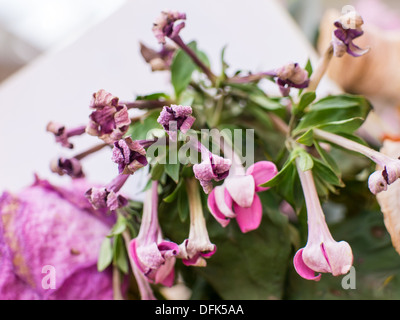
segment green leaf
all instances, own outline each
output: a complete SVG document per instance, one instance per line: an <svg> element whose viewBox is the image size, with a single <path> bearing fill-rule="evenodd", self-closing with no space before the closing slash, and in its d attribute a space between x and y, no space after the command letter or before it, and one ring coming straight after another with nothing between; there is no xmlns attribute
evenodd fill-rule
<svg viewBox="0 0 400 320"><path fill-rule="evenodd" d="M171 82L174 88L177 99L181 94L188 86L191 81L193 72L199 68L188 55L182 49L178 49L175 55L171 64ZM206 66L210 66L209 60L207 56L204 52L197 49L197 44L194 40L187 45L198 57Z"/></svg>
<svg viewBox="0 0 400 320"><path fill-rule="evenodd" d="M114 255L113 256L113 263L125 274L127 274L129 270L129 266L127 254L123 239L121 235L117 235L114 239L113 248Z"/></svg>
<svg viewBox="0 0 400 320"><path fill-rule="evenodd" d="M311 61L309 58L305 67L305 69L308 73L308 77L310 78L313 72L313 68L311 62Z"/></svg>
<svg viewBox="0 0 400 320"><path fill-rule="evenodd" d="M117 220L113 227L112 228L108 237L112 237L120 234L125 231L125 230L127 226L127 221L125 217L121 214L118 214Z"/></svg>
<svg viewBox="0 0 400 320"><path fill-rule="evenodd" d="M371 104L364 97L348 95L340 95L338 96L332 96L322 99L310 106L309 110L300 121L293 134L297 134L315 127L327 126L328 127L333 128L335 123L343 125L337 125L335 129L336 132L341 132L350 133L359 127L360 123L360 120L355 120L356 118L361 119L365 119L367 116L371 108Z"/></svg>
<svg viewBox="0 0 400 320"><path fill-rule="evenodd" d="M307 146L312 146L314 142L314 133L313 129L310 129L304 133L301 137L296 140L297 142Z"/></svg>
<svg viewBox="0 0 400 320"><path fill-rule="evenodd" d="M113 251L110 239L106 237L103 241L101 245L97 264L97 268L99 272L101 272L105 270L111 263L113 259Z"/></svg>
<svg viewBox="0 0 400 320"><path fill-rule="evenodd" d="M314 164L313 170L313 174L318 176L322 179L321 180L329 184L340 187L344 187L344 183L342 181L331 168L320 160L315 158L313 158Z"/></svg>
<svg viewBox="0 0 400 320"><path fill-rule="evenodd" d="M179 188L177 192L178 192L177 197L177 206L179 217L181 222L185 222L189 215L189 205L186 190L186 188L182 187L184 188Z"/></svg>
<svg viewBox="0 0 400 320"><path fill-rule="evenodd" d="M355 118L347 119L346 120L334 121L321 125L317 126L317 128L333 133L352 133L358 129L363 123L365 119L358 117Z"/></svg>
<svg viewBox="0 0 400 320"><path fill-rule="evenodd" d="M165 169L165 165L158 162L153 166L152 167L150 171L151 179L152 180L160 180L163 174Z"/></svg>
<svg viewBox="0 0 400 320"><path fill-rule="evenodd" d="M324 162L328 165L337 176L340 176L340 171L339 167L333 157L325 150L324 150L318 142L319 141L314 141L314 145L318 153L321 157Z"/></svg>
<svg viewBox="0 0 400 320"><path fill-rule="evenodd" d="M128 135L132 137L133 140L140 140L151 139L155 137L150 133L153 131L155 132L155 128L156 129L162 130L163 129L161 125L157 122L157 119L159 115L159 111L154 111L141 121L138 121L132 124L129 129L128 134Z"/></svg>
<svg viewBox="0 0 400 320"><path fill-rule="evenodd" d="M165 171L169 177L170 176L177 184L179 182L180 170L180 163L178 162L175 164L169 163L165 164Z"/></svg>
<svg viewBox="0 0 400 320"><path fill-rule="evenodd" d="M300 101L297 107L297 111L299 112L303 112L316 98L316 93L314 92L306 92L301 96Z"/></svg>
<svg viewBox="0 0 400 320"><path fill-rule="evenodd" d="M264 94L258 92L256 93L251 93L249 96L250 101L258 105L264 109L270 111L280 110L284 108L280 103L268 97Z"/></svg>
<svg viewBox="0 0 400 320"><path fill-rule="evenodd" d="M305 151L299 153L299 159L298 163L300 170L302 170L304 172L308 171L312 169L314 165L314 163L313 159L310 154Z"/></svg>
<svg viewBox="0 0 400 320"><path fill-rule="evenodd" d="M178 194L179 191L183 184L183 183L181 180L178 185L176 187L173 192L163 199L164 202L171 203L177 198Z"/></svg>

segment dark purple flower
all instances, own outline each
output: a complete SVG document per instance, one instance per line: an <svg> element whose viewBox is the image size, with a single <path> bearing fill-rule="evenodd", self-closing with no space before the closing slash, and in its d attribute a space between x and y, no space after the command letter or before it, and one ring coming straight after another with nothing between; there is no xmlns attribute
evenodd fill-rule
<svg viewBox="0 0 400 320"><path fill-rule="evenodd" d="M352 56L357 57L361 56L367 53L370 49L362 49L353 43L353 40L363 35L364 31L360 28L363 24L363 19L356 11L352 11L344 15L334 22L334 25L337 29L333 31L332 43L334 50L334 55L338 57L342 57L346 52Z"/></svg>
<svg viewBox="0 0 400 320"><path fill-rule="evenodd" d="M88 203L84 196L83 190L87 187L87 182L81 179L74 180L68 188L52 186L49 182L42 180L37 180L34 185L22 190L17 194L5 192L0 198L0 300L7 300L86 300L113 299L112 276L109 269L103 272L97 272L97 260L101 244L105 236L109 233L110 225L98 219L88 207ZM50 277L51 273L55 278Z"/></svg>
<svg viewBox="0 0 400 320"><path fill-rule="evenodd" d="M138 236L129 243L129 254L141 273L146 277L147 281L154 283L159 283L169 287L173 285L175 277L175 273L174 268L177 255L179 251L178 245L172 242L164 240L162 234L158 219L158 181L152 181L152 188L147 191L143 210L142 221Z"/></svg>
<svg viewBox="0 0 400 320"><path fill-rule="evenodd" d="M205 193L207 194L211 192L213 188L213 184L212 181L220 181L225 179L229 175L229 171L232 163L230 159L226 159L212 153L203 145L199 142L197 142L198 149L201 153L202 162L193 166L193 171L195 176L199 181Z"/></svg>
<svg viewBox="0 0 400 320"><path fill-rule="evenodd" d="M105 142L107 143L111 143L122 138L127 131L131 122L126 105L119 104L119 99L102 89L94 94L90 107L95 109L89 117L90 119L85 131L90 135L97 136Z"/></svg>
<svg viewBox="0 0 400 320"><path fill-rule="evenodd" d="M276 77L276 82L278 85L283 96L288 96L291 88L303 89L308 87L309 83L309 77L308 72L304 69L300 67L298 63L290 63L276 70L273 76Z"/></svg>
<svg viewBox="0 0 400 320"><path fill-rule="evenodd" d="M147 165L146 152L145 147L154 142L132 140L129 136L127 138L114 142L114 147L112 153L112 161L118 164L118 170L120 174L132 174L139 169Z"/></svg>
<svg viewBox="0 0 400 320"><path fill-rule="evenodd" d="M159 43L163 44L167 43L165 37L174 37L178 35L180 31L186 24L183 22L175 24L176 21L181 20L186 20L186 13L181 13L177 11L166 10L162 11L153 24L152 30L155 36Z"/></svg>
<svg viewBox="0 0 400 320"><path fill-rule="evenodd" d="M58 174L62 176L62 175L66 174L70 176L72 178L81 178L85 176L82 170L82 166L79 160L75 158L67 158L61 157L57 159L56 159L51 162L50 167L51 171Z"/></svg>
<svg viewBox="0 0 400 320"><path fill-rule="evenodd" d="M177 130L183 131L181 133L186 133L191 127L196 119L192 115L192 106L172 105L170 107L164 106L157 120L163 127L166 132L170 135L171 139L176 140Z"/></svg>
<svg viewBox="0 0 400 320"><path fill-rule="evenodd" d="M128 179L130 175L120 174L115 178L107 185L103 187L93 187L86 191L85 195L92 205L94 209L102 209L106 208L111 211L114 211L121 207L127 206L128 202L126 198L119 194L119 191Z"/></svg>
<svg viewBox="0 0 400 320"><path fill-rule="evenodd" d="M85 133L86 126L81 126L74 128L70 129L66 129L65 126L60 124L56 122L49 122L46 128L47 131L53 133L55 137L57 143L59 143L64 147L71 149L73 148L73 144L69 141L69 138L75 136Z"/></svg>

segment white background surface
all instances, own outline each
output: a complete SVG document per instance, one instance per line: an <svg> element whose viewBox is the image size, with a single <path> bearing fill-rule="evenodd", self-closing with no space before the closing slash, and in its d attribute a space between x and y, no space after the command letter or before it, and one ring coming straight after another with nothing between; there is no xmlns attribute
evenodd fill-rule
<svg viewBox="0 0 400 320"><path fill-rule="evenodd" d="M49 171L50 160L61 155L71 156L100 141L96 138L88 136L71 140L75 145L73 152L62 148L54 142L54 137L45 130L47 123L52 120L60 122L70 127L86 123L90 112L88 106L92 93L102 88L125 100L133 99L135 95L170 90L168 73L152 73L140 55L138 42L142 41L149 46L159 48L151 31L152 23L161 10L166 8L167 4L164 0L140 1L131 0L104 20L92 27L76 40L44 54L1 84L0 89L0 153L0 190L16 191L32 182L34 173L57 183L67 181L69 177L59 177ZM214 70L219 73L220 50L227 44L226 59L230 64L232 71L239 69L250 70L254 72L272 69L293 60L304 65L310 55L316 61L312 48L286 12L278 3L272 0L265 1L219 0L186 1L170 0L167 8L187 12L186 26L180 34L186 42L197 40L199 48L207 52ZM82 162L89 179L95 182L106 183L117 174L116 165L110 161L111 150L104 150ZM143 174L136 173L124 191L133 196L138 193L143 183Z"/></svg>

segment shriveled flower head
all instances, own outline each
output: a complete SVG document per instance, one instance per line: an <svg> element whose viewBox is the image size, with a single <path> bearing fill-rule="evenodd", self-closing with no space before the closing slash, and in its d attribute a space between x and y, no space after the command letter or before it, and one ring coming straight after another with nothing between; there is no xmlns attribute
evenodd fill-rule
<svg viewBox="0 0 400 320"><path fill-rule="evenodd" d="M120 174L133 174L137 170L147 165L146 151L140 141L133 140L129 137L114 142L114 147L112 153L112 161L118 164L118 170Z"/></svg>
<svg viewBox="0 0 400 320"><path fill-rule="evenodd" d="M275 71L275 76L277 77L276 82L279 86L281 92L283 96L288 96L291 88L303 89L308 87L309 83L309 77L308 72L304 69L300 67L298 63L289 63Z"/></svg>
<svg viewBox="0 0 400 320"><path fill-rule="evenodd" d="M86 197L92 205L94 209L103 209L107 208L108 210L113 211L128 204L128 200L118 192L122 187L129 177L131 175L120 174L107 185L103 187L93 187L86 191L85 195Z"/></svg>
<svg viewBox="0 0 400 320"><path fill-rule="evenodd" d="M73 148L73 144L69 141L69 138L85 133L85 126L81 126L76 128L68 129L63 125L59 123L51 121L52 122L49 122L46 128L47 131L53 133L55 137L57 143L60 143L63 147L71 149Z"/></svg>
<svg viewBox="0 0 400 320"><path fill-rule="evenodd" d="M220 181L225 179L229 174L229 170L231 166L231 160L221 157L212 153L205 147L201 144L201 154L202 162L193 166L193 171L195 176L199 181L203 189L206 194L210 193L213 188L213 184L212 181Z"/></svg>
<svg viewBox="0 0 400 320"><path fill-rule="evenodd" d="M70 185L61 187L55 186L44 180L38 180L31 186L22 190L15 194L5 192L0 197L0 300L92 300L113 299L112 275L109 268L103 272L97 272L97 262L101 243L115 221L107 224L96 216L84 196L84 191L88 186L87 182L82 179L72 180ZM51 271L54 276L52 285Z"/></svg>
<svg viewBox="0 0 400 320"><path fill-rule="evenodd" d="M78 159L74 158L67 158L61 157L57 159L56 159L51 162L50 167L51 171L58 174L62 176L62 175L66 174L70 176L72 178L81 178L85 176L83 172L81 163Z"/></svg>
<svg viewBox="0 0 400 320"><path fill-rule="evenodd" d="M370 49L362 49L353 43L353 40L363 35L362 25L364 24L362 17L355 11L351 11L348 13L342 16L333 23L336 28L333 33L332 40L334 51L334 55L338 57L342 57L346 52L352 56L357 57L361 56L367 53Z"/></svg>
<svg viewBox="0 0 400 320"><path fill-rule="evenodd" d="M170 106L164 106L157 120L159 124L161 124L166 132L170 135L171 139L176 140L177 132L179 129L182 133L186 133L192 126L195 120L195 119L192 115L192 106L172 105Z"/></svg>
<svg viewBox="0 0 400 320"><path fill-rule="evenodd" d="M172 38L178 35L180 31L185 25L184 21L177 24L176 25L176 21L181 20L186 20L186 14L178 12L179 11L164 10L156 19L153 24L152 30L155 36L159 43L165 44L166 40L165 38L168 37Z"/></svg>
<svg viewBox="0 0 400 320"><path fill-rule="evenodd" d="M127 131L131 122L126 105L119 104L119 99L111 94L102 89L95 93L94 94L90 106L91 108L95 109L89 116L90 119L85 131L90 135L97 136L105 142L107 143L111 143L122 138Z"/></svg>
<svg viewBox="0 0 400 320"><path fill-rule="evenodd" d="M140 51L142 55L146 62L150 64L152 71L158 71L169 70L176 48L175 46L167 45L163 45L160 51L153 50L142 43L140 43Z"/></svg>

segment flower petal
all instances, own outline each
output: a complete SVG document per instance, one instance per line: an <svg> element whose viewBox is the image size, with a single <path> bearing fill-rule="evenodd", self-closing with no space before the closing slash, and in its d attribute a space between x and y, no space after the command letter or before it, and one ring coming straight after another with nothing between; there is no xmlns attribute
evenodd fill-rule
<svg viewBox="0 0 400 320"><path fill-rule="evenodd" d="M293 261L295 269L298 274L305 279L310 280L319 281L321 277L321 274L315 275L315 272L305 264L302 256L303 250L304 249L299 249L301 250L298 250L295 256Z"/></svg>
<svg viewBox="0 0 400 320"><path fill-rule="evenodd" d="M219 186L214 189L211 192L208 197L208 207L211 213L218 222L220 223L222 227L226 227L229 223L230 219L225 216L220 210L218 204L216 200L216 188L222 188Z"/></svg>
<svg viewBox="0 0 400 320"><path fill-rule="evenodd" d="M240 229L244 233L254 230L258 228L261 222L262 218L262 205L260 199L255 192L251 207L247 208L240 207L238 204L234 203L234 210L236 214L236 219Z"/></svg>
<svg viewBox="0 0 400 320"><path fill-rule="evenodd" d="M247 175L252 175L254 179L255 183L255 191L258 192L268 190L269 188L258 186L260 185L267 182L273 178L278 172L277 168L275 164L269 161L261 161L255 163L247 169L246 174Z"/></svg>
<svg viewBox="0 0 400 320"><path fill-rule="evenodd" d="M230 195L235 202L241 207L249 208L252 204L255 192L255 183L254 178L250 175L246 175L244 176L235 176L227 178L224 183Z"/></svg>

